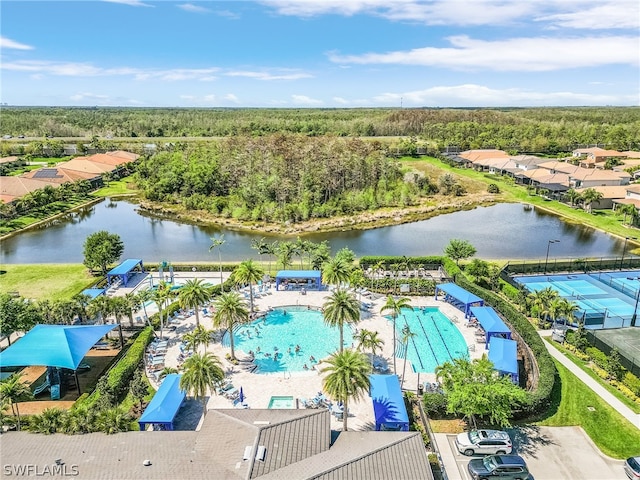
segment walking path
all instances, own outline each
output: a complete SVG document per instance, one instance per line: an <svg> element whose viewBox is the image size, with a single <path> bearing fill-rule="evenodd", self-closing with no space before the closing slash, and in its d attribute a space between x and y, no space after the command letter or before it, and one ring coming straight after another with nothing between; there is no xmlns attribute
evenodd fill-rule
<svg viewBox="0 0 640 480"><path fill-rule="evenodd" d="M561 352L543 338L543 342L551 355L576 376L586 385L591 389L613 408L632 423L635 426L640 429L640 414L637 414L628 407L608 391L598 382L591 377L569 359ZM551 331L538 331L542 337L551 337Z"/></svg>

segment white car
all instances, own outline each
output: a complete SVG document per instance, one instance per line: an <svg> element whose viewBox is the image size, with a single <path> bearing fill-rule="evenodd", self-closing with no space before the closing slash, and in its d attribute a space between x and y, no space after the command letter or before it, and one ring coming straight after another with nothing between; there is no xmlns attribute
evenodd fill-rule
<svg viewBox="0 0 640 480"><path fill-rule="evenodd" d="M477 454L510 454L512 451L512 442L507 432L495 430L480 429L462 433L457 436L455 441L458 451L463 454L469 456Z"/></svg>

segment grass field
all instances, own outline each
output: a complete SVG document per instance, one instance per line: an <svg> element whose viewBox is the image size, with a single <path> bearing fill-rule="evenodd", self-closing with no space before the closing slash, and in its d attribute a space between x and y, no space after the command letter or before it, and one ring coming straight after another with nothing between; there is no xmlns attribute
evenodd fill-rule
<svg viewBox="0 0 640 480"><path fill-rule="evenodd" d="M536 423L543 426L581 426L596 445L603 453L614 458L623 459L637 454L637 449L640 444L640 430L619 414L595 393L564 367L556 361L558 376L552 397L553 402L552 415Z"/></svg>
<svg viewBox="0 0 640 480"><path fill-rule="evenodd" d="M81 264L33 264L29 265L11 264L4 264L0 270L0 292L18 292L23 298L34 299L47 299L51 300L68 299L94 283L96 279L89 274L87 268Z"/></svg>
<svg viewBox="0 0 640 480"><path fill-rule="evenodd" d="M132 177L125 177L121 179L116 181L110 181L108 186L106 186L92 193L93 196L100 197L109 197L119 195L131 195L139 193L134 187L132 183Z"/></svg>

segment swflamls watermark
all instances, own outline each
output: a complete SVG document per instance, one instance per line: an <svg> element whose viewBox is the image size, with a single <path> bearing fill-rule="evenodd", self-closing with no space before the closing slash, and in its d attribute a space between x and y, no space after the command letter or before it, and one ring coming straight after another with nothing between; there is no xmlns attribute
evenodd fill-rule
<svg viewBox="0 0 640 480"><path fill-rule="evenodd" d="M42 465L34 464L3 464L3 476L28 477L38 477L75 476L79 475L78 465L74 464L68 465L64 463L56 461L55 463Z"/></svg>

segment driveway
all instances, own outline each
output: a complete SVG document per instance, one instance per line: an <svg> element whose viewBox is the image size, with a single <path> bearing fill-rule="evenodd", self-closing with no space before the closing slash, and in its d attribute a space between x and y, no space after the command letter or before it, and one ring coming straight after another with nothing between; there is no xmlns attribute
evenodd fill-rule
<svg viewBox="0 0 640 480"><path fill-rule="evenodd" d="M580 427L545 427L531 426L509 430L514 446L514 451L525 459L534 480L575 480L579 479L598 480L623 480L627 478L623 470L623 461L612 459L603 455ZM436 434L436 439L449 480L470 480L466 466L471 458L458 453L454 443L455 435L443 434Z"/></svg>

